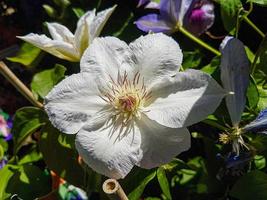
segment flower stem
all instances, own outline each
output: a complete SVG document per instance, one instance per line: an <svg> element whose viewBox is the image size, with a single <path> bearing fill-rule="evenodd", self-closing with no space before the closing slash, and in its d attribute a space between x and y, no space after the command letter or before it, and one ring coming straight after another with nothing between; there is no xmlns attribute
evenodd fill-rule
<svg viewBox="0 0 267 200"><path fill-rule="evenodd" d="M179 31L187 37L200 45L210 51L214 53L215 55L220 56L221 54L220 52L206 43L193 35L182 27L180 25L179 30Z"/></svg>
<svg viewBox="0 0 267 200"><path fill-rule="evenodd" d="M40 102L35 99L32 93L17 77L6 65L4 62L0 61L0 72L15 88L29 101L35 106L41 108L43 108L43 106Z"/></svg>
<svg viewBox="0 0 267 200"><path fill-rule="evenodd" d="M244 16L243 18L245 22L253 28L260 36L264 38L265 34L250 20L247 16Z"/></svg>

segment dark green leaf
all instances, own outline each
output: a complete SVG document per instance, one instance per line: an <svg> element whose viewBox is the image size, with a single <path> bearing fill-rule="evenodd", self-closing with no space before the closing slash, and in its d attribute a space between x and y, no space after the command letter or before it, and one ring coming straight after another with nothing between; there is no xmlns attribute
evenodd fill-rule
<svg viewBox="0 0 267 200"><path fill-rule="evenodd" d="M156 174L156 169L147 170L138 168L139 169L135 168L136 169L132 170L130 174L123 180L122 180L121 184L125 191L128 196L129 200L139 200L147 184L155 178Z"/></svg>
<svg viewBox="0 0 267 200"><path fill-rule="evenodd" d="M198 67L202 60L203 54L202 56L201 52L198 50L194 51L189 51L191 52L187 51L183 52L183 56L184 56L183 60L183 64L182 65L184 69L190 68L194 68Z"/></svg>
<svg viewBox="0 0 267 200"><path fill-rule="evenodd" d="M236 25L238 18L238 13L240 9L241 7L242 9L242 4L240 0L230 0L232 1L226 0L220 0L221 11L221 15L223 23L223 24L225 28L228 32L233 32L231 31L235 30Z"/></svg>
<svg viewBox="0 0 267 200"><path fill-rule="evenodd" d="M202 68L201 70L209 74L213 74L220 64L220 57L214 57L210 63Z"/></svg>
<svg viewBox="0 0 267 200"><path fill-rule="evenodd" d="M40 109L35 107L25 107L18 110L17 111L15 115L14 121L12 129L12 132L14 140L14 152L17 153L17 152L22 145L26 138L29 136L42 126L47 122L47 117L43 110Z"/></svg>
<svg viewBox="0 0 267 200"><path fill-rule="evenodd" d="M168 198L166 199L170 199L170 200L172 199L170 191L170 188L168 180L166 176L165 169L163 167L159 167L157 170L157 178L159 183L164 195Z"/></svg>
<svg viewBox="0 0 267 200"><path fill-rule="evenodd" d="M230 192L230 195L240 200L249 200L253 199L258 200L266 200L267 198L267 175L260 171L257 170L250 172L241 177L235 184Z"/></svg>
<svg viewBox="0 0 267 200"><path fill-rule="evenodd" d="M43 129L41 135L41 139L39 142L39 146L46 164L52 170L59 176L63 178L73 185L78 186L83 186L84 182L84 170L78 162L78 155L75 149L69 148L74 144L75 135L63 135L56 129L52 125L48 123ZM67 139L58 139L61 137L70 137ZM62 146L62 141L66 142Z"/></svg>
<svg viewBox="0 0 267 200"><path fill-rule="evenodd" d="M13 194L17 194L19 198L26 199L34 199L38 197L43 196L50 192L52 188L51 187L51 181L50 174L44 172L37 167L33 165L24 165L22 166L18 166L20 167L12 172L14 173L10 179L9 179L5 189L6 193L12 196Z"/></svg>
<svg viewBox="0 0 267 200"><path fill-rule="evenodd" d="M0 169L1 184L0 185L0 198L3 199L9 199L7 198L11 195L7 193L6 188L8 184L10 179L14 173L14 171L19 167L7 164L4 168Z"/></svg>
<svg viewBox="0 0 267 200"><path fill-rule="evenodd" d="M259 101L259 94L256 83L253 77L251 75L249 85L247 89L247 94L246 94L248 101L249 107L252 108L256 108Z"/></svg>
<svg viewBox="0 0 267 200"><path fill-rule="evenodd" d="M66 69L64 66L57 64L56 64L54 68L47 70L45 70L39 73L35 74L31 83L31 88L34 93L38 95L42 98L44 98L53 87L60 81L64 78L64 76Z"/></svg>
<svg viewBox="0 0 267 200"><path fill-rule="evenodd" d="M41 52L42 51L38 48L28 43L23 43L20 50L16 56L14 57L12 57L6 58L10 61L20 63L26 66L34 66L38 61L37 59Z"/></svg>

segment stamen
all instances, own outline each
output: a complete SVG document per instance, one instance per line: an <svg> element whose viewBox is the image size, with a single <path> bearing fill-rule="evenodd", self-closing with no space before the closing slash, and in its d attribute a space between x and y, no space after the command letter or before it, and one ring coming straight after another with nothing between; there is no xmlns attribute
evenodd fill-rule
<svg viewBox="0 0 267 200"><path fill-rule="evenodd" d="M113 111L112 119L108 121L113 124L112 132L119 130L124 133L122 135L126 134L126 132L129 132L129 128L124 127L128 127L131 121L136 118L140 118L146 101L152 97L151 91L147 91L144 78L142 78L142 82L140 82L141 74L137 71L131 81L126 71L125 70L122 76L120 72L118 72L117 77L117 82L109 75L110 79L110 82L108 82L107 89L110 92L99 91L103 94L100 97L106 102L110 104Z"/></svg>

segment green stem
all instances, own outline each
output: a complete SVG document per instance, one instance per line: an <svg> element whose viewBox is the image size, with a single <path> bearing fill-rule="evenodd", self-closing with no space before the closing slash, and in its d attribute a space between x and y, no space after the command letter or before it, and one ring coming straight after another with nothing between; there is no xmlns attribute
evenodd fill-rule
<svg viewBox="0 0 267 200"><path fill-rule="evenodd" d="M253 28L260 36L264 38L265 36L265 35L252 21L246 16L243 17L243 18L245 22Z"/></svg>
<svg viewBox="0 0 267 200"><path fill-rule="evenodd" d="M215 55L220 56L221 54L220 52L206 43L193 35L182 27L180 25L179 30L180 32L193 41L197 43L208 50L214 53Z"/></svg>
<svg viewBox="0 0 267 200"><path fill-rule="evenodd" d="M254 74L257 66L257 62L260 56L264 50L264 48L267 42L267 37L264 37L257 51L256 52L251 68L252 68L251 73L252 77Z"/></svg>

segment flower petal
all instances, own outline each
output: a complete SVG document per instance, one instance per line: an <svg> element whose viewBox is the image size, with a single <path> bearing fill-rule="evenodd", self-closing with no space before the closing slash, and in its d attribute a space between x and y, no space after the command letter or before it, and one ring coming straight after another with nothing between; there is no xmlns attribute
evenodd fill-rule
<svg viewBox="0 0 267 200"><path fill-rule="evenodd" d="M104 26L111 15L117 6L118 5L114 5L113 7L106 9L98 13L97 14L95 18L93 19L92 23L88 25L89 27L91 41L95 38L99 36Z"/></svg>
<svg viewBox="0 0 267 200"><path fill-rule="evenodd" d="M135 126L134 128L127 132L127 134L120 138L121 129L119 128L115 130L108 126L104 121L101 125L99 122L97 126L84 126L78 133L76 137L76 147L80 155L88 166L95 170L95 171L108 177L117 179L124 178L130 171L136 163L141 159L142 153L140 150L141 138L139 129Z"/></svg>
<svg viewBox="0 0 267 200"><path fill-rule="evenodd" d="M168 24L168 22L164 21L159 15L155 14L149 14L147 15L142 17L138 19L135 23L139 29L145 32L147 32L151 31L155 33L161 32L166 33L171 33L172 31L172 24Z"/></svg>
<svg viewBox="0 0 267 200"><path fill-rule="evenodd" d="M136 59L135 61L137 66L135 70L139 72L143 76L147 86L152 83L152 82L165 76L171 76L176 74L180 67L182 62L183 55L181 50L177 42L170 37L165 35L161 33L155 34L149 34L145 36L140 37L129 45Z"/></svg>
<svg viewBox="0 0 267 200"><path fill-rule="evenodd" d="M60 24L56 23L47 23L47 26L49 31L51 35L54 40L64 41L64 42L72 44L74 40L74 35L70 32L68 28Z"/></svg>
<svg viewBox="0 0 267 200"><path fill-rule="evenodd" d="M85 52L81 59L81 72L87 72L91 73L95 77L96 77L105 82L110 79L110 76L116 79L118 74L118 72L131 71L132 65L134 64L132 60L132 55L127 44L124 42L114 37L106 37L102 38L96 38L90 46Z"/></svg>
<svg viewBox="0 0 267 200"><path fill-rule="evenodd" d="M246 100L246 92L249 82L249 61L246 54L243 43L239 40L234 38L229 39L228 37L225 39L229 41L222 43L226 46L222 49L222 54L220 67L221 71L221 80L224 87L227 92L231 92L235 93L226 96L226 103L231 119L233 126L238 126L245 106Z"/></svg>
<svg viewBox="0 0 267 200"><path fill-rule="evenodd" d="M87 73L80 73L78 74L74 74L66 78L53 88L45 98L44 102L46 111L52 124L61 131L68 134L73 134L77 133L80 129L96 112L101 110L105 106L105 102L98 96L100 94L99 89L100 86L96 85L96 83L91 75Z"/></svg>
<svg viewBox="0 0 267 200"><path fill-rule="evenodd" d="M31 33L25 36L19 36L18 38L23 40L53 55L62 59L68 60L71 61L79 61L79 57L78 53L74 47L70 44L63 41L60 41L52 40L46 36L44 35L40 35Z"/></svg>
<svg viewBox="0 0 267 200"><path fill-rule="evenodd" d="M150 119L154 120L160 124L172 128L179 128L188 126L193 124L202 120L214 111L220 103L225 94L225 92L211 76L203 72L196 70L186 70L188 71L176 73L177 75L173 77L166 77L160 81L154 84L150 89L152 92L152 96L151 103L146 108L147 112L145 113Z"/></svg>
<svg viewBox="0 0 267 200"><path fill-rule="evenodd" d="M194 0L178 0L180 1L174 0L161 0L160 5L160 14L164 19L174 23L174 25L180 24L178 25L183 25L183 20L184 16Z"/></svg>
<svg viewBox="0 0 267 200"><path fill-rule="evenodd" d="M190 147L191 141L190 134L188 130L184 128L177 128L175 129L166 127L161 125L156 122L149 119L145 116L142 116L142 120L137 123L140 128L142 139L141 148L143 152L143 156L141 161L137 165L143 168L152 168L157 167L163 164L170 162L172 158L173 158L182 152L188 150Z"/></svg>
<svg viewBox="0 0 267 200"><path fill-rule="evenodd" d="M255 120L246 125L243 129L246 131L261 132L265 133L266 135L267 127L267 109L265 109L261 111Z"/></svg>
<svg viewBox="0 0 267 200"><path fill-rule="evenodd" d="M78 50L79 48L80 55L81 57L85 50L89 45L90 41L91 43L90 32L89 33L90 28L89 25L91 24L95 17L95 9L92 10L87 12L79 19L75 33L75 43Z"/></svg>

